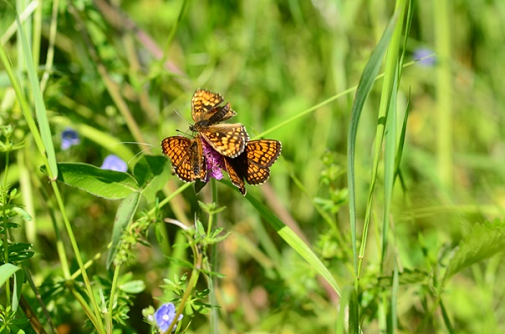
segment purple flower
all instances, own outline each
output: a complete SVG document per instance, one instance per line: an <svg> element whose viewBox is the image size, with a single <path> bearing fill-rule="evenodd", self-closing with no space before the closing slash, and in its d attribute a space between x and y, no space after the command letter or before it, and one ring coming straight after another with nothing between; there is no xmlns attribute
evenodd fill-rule
<svg viewBox="0 0 505 334"><path fill-rule="evenodd" d="M434 65L436 61L436 57L433 50L426 48L418 48L414 51L413 56L414 60L423 59L418 61L418 65L419 64L423 66L430 67Z"/></svg>
<svg viewBox="0 0 505 334"><path fill-rule="evenodd" d="M71 146L80 144L80 139L78 134L76 131L69 127L67 127L61 134L61 148L62 150L66 150L70 148Z"/></svg>
<svg viewBox="0 0 505 334"><path fill-rule="evenodd" d="M101 169L111 170L116 171L122 172L126 172L128 168L126 162L125 162L115 155L111 154L106 157L101 167Z"/></svg>
<svg viewBox="0 0 505 334"><path fill-rule="evenodd" d="M223 156L214 150L206 141L202 139L203 151L204 155L206 158L206 163L207 173L206 178L203 182L208 182L209 178L212 177L218 180L222 180L223 176L221 169L225 169L224 160Z"/></svg>
<svg viewBox="0 0 505 334"><path fill-rule="evenodd" d="M173 303L165 303L158 308L155 313L154 316L157 325L162 332L166 332L172 323L175 319L176 312L175 307ZM176 321L180 321L183 317L182 313ZM176 324L173 328L175 330L177 326Z"/></svg>

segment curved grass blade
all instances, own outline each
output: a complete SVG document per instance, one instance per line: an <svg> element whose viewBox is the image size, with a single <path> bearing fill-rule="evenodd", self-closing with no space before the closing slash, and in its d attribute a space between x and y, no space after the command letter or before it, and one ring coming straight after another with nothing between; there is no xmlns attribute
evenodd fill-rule
<svg viewBox="0 0 505 334"><path fill-rule="evenodd" d="M358 86L353 104L349 129L347 149L348 159L348 177L349 205L353 254L355 271L356 277L358 274L358 265L356 239L356 209L355 186L355 155L357 130L361 114L365 102L378 74L383 58L392 36L397 20L397 15L394 15L390 21L381 39L372 53L368 62L364 69Z"/></svg>
<svg viewBox="0 0 505 334"><path fill-rule="evenodd" d="M10 263L3 264L5 265L0 266L0 287L2 287L9 277L10 277L16 273L14 272L16 272L21 269L21 268Z"/></svg>
<svg viewBox="0 0 505 334"><path fill-rule="evenodd" d="M49 170L48 174L51 179L56 179L58 175L58 171L55 152L45 106L42 95L38 78L33 62L32 54L21 22L18 15L16 13L16 20L18 27L18 32L21 39L21 43L31 89L33 95L35 106L36 116L45 153L47 157Z"/></svg>
<svg viewBox="0 0 505 334"><path fill-rule="evenodd" d="M118 250L118 246L122 235L124 231L134 215L136 211L141 198L139 192L133 192L126 198L122 201L117 210L115 219L114 224L112 236L111 247L108 252L107 259L107 269L110 269L110 267Z"/></svg>
<svg viewBox="0 0 505 334"><path fill-rule="evenodd" d="M341 334L346 333L345 328L345 324L349 324L348 333L360 333L359 321L358 304L356 293L354 287L350 286L345 286L343 289L341 298L340 303L340 309L336 326L336 333ZM347 315L348 317L348 322L347 319Z"/></svg>
<svg viewBox="0 0 505 334"><path fill-rule="evenodd" d="M306 243L297 236L292 229L287 226L266 207L257 200L256 198L249 194L248 193L245 197L255 208L258 212L277 232L289 245L313 267L332 287L339 296L340 294L340 290L339 286L329 271L310 248L306 244Z"/></svg>

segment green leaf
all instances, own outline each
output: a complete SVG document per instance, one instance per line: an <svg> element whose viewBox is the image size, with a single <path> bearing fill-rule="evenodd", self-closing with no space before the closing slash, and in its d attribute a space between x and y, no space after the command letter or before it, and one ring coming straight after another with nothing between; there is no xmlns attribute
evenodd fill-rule
<svg viewBox="0 0 505 334"><path fill-rule="evenodd" d="M81 163L58 163L58 168L59 172L57 180L66 184L86 191L96 196L114 200L124 198L135 192L140 190L136 181L131 175L126 173L108 170L104 170L92 165ZM46 173L45 167L41 167L41 170Z"/></svg>
<svg viewBox="0 0 505 334"><path fill-rule="evenodd" d="M170 176L170 169L168 165L168 158L161 156L145 156L134 166L133 174L142 189L142 195L147 199L148 203L153 203L156 198L156 193L162 189L168 181Z"/></svg>
<svg viewBox="0 0 505 334"><path fill-rule="evenodd" d="M305 242L298 237L294 231L287 226L266 207L258 201L258 200L248 193L246 198L255 208L260 214L277 232L289 245L313 267L320 275L324 277L337 293L340 295L340 288L328 269L324 265L312 250L307 246Z"/></svg>
<svg viewBox="0 0 505 334"><path fill-rule="evenodd" d="M9 277L11 277L17 271L21 269L21 268L10 263L3 264L5 265L0 266L0 287L2 287Z"/></svg>
<svg viewBox="0 0 505 334"><path fill-rule="evenodd" d="M118 288L123 291L130 294L137 294L141 292L145 289L145 283L141 280L134 280L136 281L132 281L124 283L119 285Z"/></svg>
<svg viewBox="0 0 505 334"><path fill-rule="evenodd" d="M140 193L136 192L132 192L127 198L122 201L117 210L116 215L114 222L112 237L112 245L108 252L107 259L107 269L109 269L112 263L117 252L119 243L122 235L125 229L129 223L132 219L137 209L140 198Z"/></svg>
<svg viewBox="0 0 505 334"><path fill-rule="evenodd" d="M463 238L449 263L445 278L448 278L469 266L486 259L505 249L505 221L495 220L496 221L479 224L474 225L471 231Z"/></svg>

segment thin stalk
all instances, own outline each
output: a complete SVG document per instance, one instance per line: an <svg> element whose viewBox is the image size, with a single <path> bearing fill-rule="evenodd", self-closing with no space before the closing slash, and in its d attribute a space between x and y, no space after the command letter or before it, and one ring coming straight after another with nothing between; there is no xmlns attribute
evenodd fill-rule
<svg viewBox="0 0 505 334"><path fill-rule="evenodd" d="M9 241L8 232L8 218L6 212L6 208L9 201L8 196L7 180L9 161L9 152L7 149L6 154L6 159L4 177L4 185L0 195L2 196L1 202L3 202L2 208L3 226L4 230L3 237L4 259L5 263L9 263L9 254L8 239ZM5 283L6 299L6 305L11 305L10 277L8 277Z"/></svg>
<svg viewBox="0 0 505 334"><path fill-rule="evenodd" d="M210 315L211 333L219 333L218 324L219 315L218 314L218 308L212 307L210 311ZM210 293L209 298L210 304L213 306L217 305L217 301L214 280L214 276L209 274L208 279L208 285ZM210 254L212 263L212 268L209 262L206 263L206 268L209 273L214 269L217 268L217 245L214 243L211 248ZM212 202L217 206L218 201L217 184L216 180L212 177L211 180ZM212 213L209 217L209 227L211 224L211 218L214 219L213 217L216 213ZM207 235L211 234L212 230L208 229Z"/></svg>
<svg viewBox="0 0 505 334"><path fill-rule="evenodd" d="M449 0L433 0L434 12L436 50L438 55L439 65L436 72L437 78L436 85L437 107L437 133L438 137L437 146L437 158L438 172L441 184L447 190L451 188L453 175L453 163L452 154L453 150L452 137L452 93L451 70L450 62L451 56L451 25L449 4Z"/></svg>
<svg viewBox="0 0 505 334"><path fill-rule="evenodd" d="M118 281L120 270L121 265L119 265L115 267L115 269L113 279L111 287L111 291L110 293L108 311L106 317L106 330L109 334L113 332L112 315L114 302L116 297L115 297Z"/></svg>

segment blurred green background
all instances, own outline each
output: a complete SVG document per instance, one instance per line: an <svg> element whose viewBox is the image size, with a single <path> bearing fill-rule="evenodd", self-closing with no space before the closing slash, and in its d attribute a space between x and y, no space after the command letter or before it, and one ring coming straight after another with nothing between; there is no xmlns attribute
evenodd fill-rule
<svg viewBox="0 0 505 334"><path fill-rule="evenodd" d="M341 287L354 284L347 192L347 137L354 91L365 65L394 11L394 1L294 1L96 1L55 2L42 1L24 23L44 90L44 97L59 162L84 162L100 166L107 154L115 154L134 166L133 155L148 147L144 154L161 155L160 140L189 130L191 96L198 87L221 93L238 115L232 120L245 125L251 138L258 135L282 141L283 149L268 182L260 187L246 186L249 192L262 201L286 224L299 233L330 270ZM505 45L505 1L415 1L397 103L401 118L410 103L401 167L403 186L396 182L391 211L391 240L396 245L388 252L384 268L380 268L380 226L377 222L382 213L382 190L376 193L360 284L360 323L364 332L374 333L386 327L380 296L391 289L391 275L396 262L402 276L397 299L398 333L497 333L505 330L503 253L467 268L450 279L441 295L434 287L439 270L444 268L457 246L474 225L502 217L505 209L504 73ZM219 205L227 207L218 217L218 224L232 234L217 247L215 271L225 274L216 287L221 316L218 328L224 333L334 333L338 299L317 276L315 271L284 242L237 190L218 182ZM42 193L49 189L46 177L38 171L41 164L3 67L0 73L0 124L13 124L17 141L26 138L26 147L13 155L7 179L25 195L20 201L35 218L16 238L34 243L37 262L33 269L37 285L59 269L55 249L56 238ZM107 250L118 202L99 199L87 193L62 185L65 207L86 260ZM161 296L163 279L186 271L167 262L154 235L150 235L151 248L138 245L135 259L126 271L145 281L146 289L135 301L123 331L147 332L148 326L141 322L141 309L158 302L152 298ZM380 79L366 101L358 131L356 161L358 237L361 233L370 178L381 88ZM195 196L192 186L162 209L162 215L192 226L198 201L211 202L210 186ZM0 3L2 45L21 80L26 80L19 40L6 32L15 19L8 3ZM69 324L77 332L85 316L75 301L51 310L58 324ZM61 133L67 126L76 130L82 141L66 151L59 149ZM187 332L196 333L209 332L207 316L197 314ZM346 90L341 97L279 127L281 123ZM183 183L172 175L159 198L163 198ZM170 254L179 229L167 225ZM89 272L104 275L103 258ZM9 2L21 13L30 2ZM319 211L330 217L334 225L330 227ZM431 55L415 64L409 61ZM454 328L447 328L446 314ZM379 168L378 189L383 181ZM154 205L142 202L142 210Z"/></svg>

